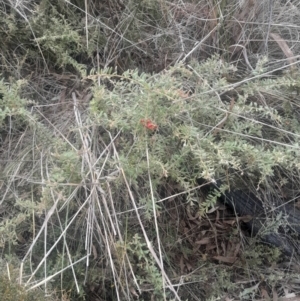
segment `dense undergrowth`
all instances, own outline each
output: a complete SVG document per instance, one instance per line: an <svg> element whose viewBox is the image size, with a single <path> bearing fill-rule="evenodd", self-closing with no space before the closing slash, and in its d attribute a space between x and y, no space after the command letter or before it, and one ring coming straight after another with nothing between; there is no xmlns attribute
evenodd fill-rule
<svg viewBox="0 0 300 301"><path fill-rule="evenodd" d="M295 258L286 258L274 247L261 244L241 229L241 223L250 217L236 217L218 201L219 193L210 189L210 184L221 180L223 189L246 189L261 195L267 208L272 208L274 197L283 203L292 201L299 196L300 123L299 94L300 80L297 61L299 3L295 1L202 1L170 2L162 0L126 1L1 1L0 8L0 33L2 40L0 47L0 136L1 191L0 208L0 247L3 267L0 276L2 294L9 300L16 280L19 301L34 297L49 300L219 300L291 299L299 294L298 266ZM265 224L265 231L275 231L287 223L284 213Z"/></svg>

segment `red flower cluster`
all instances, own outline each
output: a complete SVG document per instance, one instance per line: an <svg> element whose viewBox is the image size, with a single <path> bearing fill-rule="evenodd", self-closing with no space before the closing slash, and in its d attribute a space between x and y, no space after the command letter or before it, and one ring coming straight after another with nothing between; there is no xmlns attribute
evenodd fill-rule
<svg viewBox="0 0 300 301"><path fill-rule="evenodd" d="M140 122L143 126L152 131L156 130L159 127L149 119L141 119Z"/></svg>

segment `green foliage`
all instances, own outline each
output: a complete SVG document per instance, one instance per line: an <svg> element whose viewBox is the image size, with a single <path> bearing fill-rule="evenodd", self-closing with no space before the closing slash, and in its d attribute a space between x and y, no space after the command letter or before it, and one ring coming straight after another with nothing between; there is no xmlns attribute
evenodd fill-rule
<svg viewBox="0 0 300 301"><path fill-rule="evenodd" d="M130 241L126 243L126 248L128 252L128 256L132 259L131 262L136 262L135 266L137 270L136 272L138 281L141 286L150 284L153 286L154 294L156 300L163 300L162 297L163 284L161 272L157 267L152 256L149 251L145 243L142 242L138 234L135 234Z"/></svg>
<svg viewBox="0 0 300 301"><path fill-rule="evenodd" d="M224 93L231 88L224 76L229 69L233 67L221 61L217 56L200 64L193 62L189 68L179 65L159 75L140 74L136 71L127 71L121 77L104 70L98 76L103 80L108 80L114 87L108 90L104 85L94 88L94 97L90 104L91 115L97 124L114 132L121 131L119 141L122 152L121 162L124 170L132 183L138 183L147 189L149 168L155 191L159 182L165 178L170 178L181 184L186 189L192 187L197 179L202 178L209 180L225 175L232 169L239 171L247 170L258 178L260 182L273 175L276 168L298 168L299 150L297 146L299 142L299 122L292 116L295 127L289 133L284 127L291 122L291 111L288 116L280 113L274 108L257 103L256 97L261 93L274 93L275 89L280 89L279 82L285 82L285 78L256 81L242 85L235 91L236 98L231 111L229 102L222 102L217 93ZM145 120L149 120L159 128L153 131L145 126ZM291 143L283 143L283 132L291 137ZM216 199L217 195L203 205L207 210ZM225 118L225 125L215 134L218 124Z"/></svg>
<svg viewBox="0 0 300 301"><path fill-rule="evenodd" d="M35 42L40 48L44 56L50 56L56 66L60 68L70 65L84 77L86 73L86 67L78 62L73 58L77 55L85 51L81 42L81 38L79 32L80 28L78 24L70 19L66 19L64 15L58 12L54 5L46 4L44 7L41 3L39 11L33 19L33 27L35 31Z"/></svg>
<svg viewBox="0 0 300 301"><path fill-rule="evenodd" d="M3 1L0 12L0 35L2 39L0 47L1 72L4 79L0 83L1 156L1 198L0 247L2 253L23 257L34 240L34 245L26 261L25 272L31 274L36 266L44 260L45 252L54 247L35 276L40 279L52 275L89 253L94 269L92 276L82 265L73 265L51 281L57 288L73 290L75 274L81 288L84 278L93 281L91 290L96 291L93 284L98 281L103 284L111 277L110 265L121 282L133 276L121 264L127 255L139 285L153 288L155 301L162 297L162 275L140 235L141 231L127 209L132 213L132 204L123 175L123 171L133 196L150 240L157 242L157 228L153 227L154 215L158 216L158 228L168 233L168 246L163 251L167 261L166 272L170 272L172 264L167 249L180 250L184 259L193 256L190 246L182 244L177 248L178 233L165 224L168 207L163 203L156 203L167 195L170 182L184 197L177 202L200 202L198 191L189 191L202 179L209 181L226 177L226 185L236 185L234 175L246 174L255 186L266 185L274 175L283 174L282 186L299 171L299 113L297 95L300 85L300 77L296 70L272 77L265 73L269 68L268 58L264 55L255 65L251 59L251 49L259 48L249 42L249 49L245 49L253 67L248 73L249 77L230 85L230 75L237 75L237 67L224 61L225 56L234 57L237 53L223 53L242 32L230 30L248 8L237 2L221 1L220 5L211 7L206 1L190 1L185 5L161 0L125 1L42 1L20 1L13 7L10 1ZM235 288L231 278L233 270L222 267L220 273L212 263L209 267L214 278L203 272L196 281L214 280L213 297ZM279 254L276 250L254 249L253 253L244 251L252 274L257 274L256 266L264 265L268 257L277 262ZM113 251L118 226L130 238L122 246L122 260L115 265ZM4 300L11 300L11 290L19 291L18 299L29 300L22 287L16 287L1 275ZM214 206L220 192L212 190L205 200L200 203L200 212L204 215ZM73 107L69 105L73 91L80 99L77 109L82 113L82 123L74 126ZM283 226L281 215L264 229L268 233ZM256 289L243 288L243 296L255 298ZM211 55L204 44L213 49L221 49L223 56ZM241 22L246 29L251 25L251 33L258 31L251 19L249 24ZM270 276L266 281L275 285L283 278ZM187 52L189 57L184 64L176 64ZM93 98L88 105L84 94L91 92ZM27 99L33 98L36 103L43 102L44 106L37 106ZM81 133L89 144L82 146ZM161 73L151 74L145 71L165 70ZM198 43L204 36L210 36L205 42ZM86 78L86 70L91 68L90 76ZM84 299L82 290L78 298Z"/></svg>
<svg viewBox="0 0 300 301"><path fill-rule="evenodd" d="M226 71L233 67L224 63L216 56L200 64L193 62L187 67L179 64L160 74L152 75L134 70L129 70L120 75L110 69L101 70L99 74L91 75L90 79L94 80L93 97L89 105L88 118L84 121L86 129L92 127L102 131L101 139L105 145L109 145L113 136L118 149L118 157L109 154L105 159L100 157L95 164L95 172L105 168L107 177L98 177L100 187L109 177L109 171L121 167L134 192L135 197L140 206L144 206L144 216L151 226L154 214L152 204L161 198L160 191L167 182L176 183L181 191L193 188L199 179L213 180L229 174L232 169L241 173L246 170L258 184L274 174L277 168L284 170L296 169L299 163L299 152L297 145L299 138L294 130L299 124L291 109L284 110L260 104L257 100L257 94L274 92L280 80L271 79L248 83L235 88L226 81ZM85 254L84 244L86 225L84 221L87 208L78 213L78 205L83 203L90 185L82 195L78 187L88 174L91 167L83 161L85 155L80 152L82 141L76 128L72 127L72 145L66 142L63 136L53 137L41 122L35 121L33 125L37 146L47 142L45 150L47 164L40 167L44 176L43 188L38 195L31 200L28 196L5 203L15 211L12 219L4 218L0 226L0 235L8 244L2 244L1 248L13 253L22 240L24 231L30 236L42 226L35 228L29 226L34 214L40 216L44 210L52 212L51 218L52 230L47 232L47 243L51 245L55 244L55 249L47 258L47 275L51 275L69 263L67 252L72 252L72 259L78 259ZM131 234L133 239L127 242L125 249L135 269L136 277L140 285L152 285L156 298L160 298L162 283L161 273L152 258L147 247L137 233ZM24 121L29 123L30 117L25 109L28 103L20 97L19 86L2 84L1 92L5 101L3 105L4 118L13 114L23 116ZM119 192L124 190L124 182L121 177L111 178L111 198L118 201L117 205L124 208L128 203L128 195ZM200 205L200 212L204 213L214 206L220 192L212 191ZM35 244L34 249L36 264L43 259L44 241L41 237ZM61 241L56 240L74 215L79 213L78 221L66 233ZM226 99L222 100L218 95L229 91L234 94L235 101L233 107ZM74 277L69 269L61 277L65 289ZM228 276L225 272L219 276L220 289L228 285ZM148 234L151 239L157 234L149 225ZM154 211L159 215L163 208L156 203ZM190 256L191 250L182 245L186 256ZM196 197L192 192L186 199L195 201ZM80 264L74 270L83 276ZM41 268L35 275L41 277L44 272ZM99 210L94 207L93 214L100 214ZM225 117L225 122L222 127L218 126ZM28 170L24 163L20 168ZM103 84L98 87L98 78ZM41 174L39 169L33 174ZM279 225L279 220L271 227ZM73 236L77 237L76 241L72 241ZM77 130L83 132L83 126ZM15 167L5 169L13 171ZM292 80L288 78L289 86Z"/></svg>
<svg viewBox="0 0 300 301"><path fill-rule="evenodd" d="M0 125L4 126L3 125L4 120L8 117L13 118L18 122L19 122L25 119L28 120L28 113L25 107L30 104L30 102L20 97L21 88L25 83L25 81L20 80L10 84L6 82L2 79L0 79Z"/></svg>
<svg viewBox="0 0 300 301"><path fill-rule="evenodd" d="M23 10L8 10L6 14L5 10L0 10L0 17L2 26L0 26L0 34L3 40L0 47L0 58L2 61L2 67L0 71L7 78L13 74L18 78L23 77L27 72L28 65L38 64L42 62L47 71L49 64L51 68L64 69L70 68L85 77L86 72L86 66L77 62L75 56L86 53L86 49L82 41L82 37L80 33L82 30L76 15L71 8L67 9L65 5L62 6L57 3L51 3L48 1L41 1L40 3L33 6L30 13L27 17ZM16 70L12 70L10 63L17 66ZM15 48L13 56L9 51Z"/></svg>
<svg viewBox="0 0 300 301"><path fill-rule="evenodd" d="M7 277L3 276L0 276L0 296L1 300L6 301L16 301L14 300L23 301L35 300L39 301L43 300L39 298L42 296L36 297L36 294L28 294L24 288L14 282L10 281Z"/></svg>
<svg viewBox="0 0 300 301"><path fill-rule="evenodd" d="M221 190L219 190L215 189L211 191L207 196L204 203L202 204L200 212L202 213L206 212L216 204L217 200L221 195Z"/></svg>
<svg viewBox="0 0 300 301"><path fill-rule="evenodd" d="M42 301L51 300L48 295L48 299L42 291L36 290L27 291L25 286L21 285L17 279L16 269L10 264L5 267L4 263L1 259L0 287L0 299L3 301ZM9 278L5 273L9 271Z"/></svg>
<svg viewBox="0 0 300 301"><path fill-rule="evenodd" d="M16 141L10 140L16 153L9 153L9 161L2 160L2 176L1 180L7 183L3 192L6 197L2 199L1 205L4 209L1 214L0 225L0 251L12 257L18 256L20 260L25 254L32 241L41 228L45 217L45 212L52 209L52 216L50 220L56 226L47 232L47 241L50 246L55 243L62 230L61 222L67 223L70 217L77 209L74 203L63 208L59 207L64 204L72 192L72 185L76 186L82 179L81 175L79 154L62 139L53 137L45 125L28 111L28 106L33 103L21 97L23 82L19 81L8 85L3 79L0 84L1 105L0 103L2 130L3 136L18 137L20 132L24 138ZM64 245L62 240L57 243L55 252L50 253L48 257L47 274L50 275L63 267L68 260L64 253ZM43 238L39 237L32 248L35 256L34 262L38 264L44 257L44 243ZM8 282L3 277L3 283L8 290L2 293L7 294L3 300L10 300L11 292L15 287L10 288ZM74 259L81 255L81 249L76 253L80 240L78 236L72 250ZM30 297L31 293L27 294L24 289L20 289L20 300L37 300ZM74 241L73 237L78 229L72 228L72 234L65 237L65 241ZM18 186L19 196L10 190L12 182ZM67 271L64 275L65 282L72 284ZM37 276L45 275L42 269L37 272ZM46 165L40 164L44 159L48 160ZM21 183L25 178L29 181L25 185ZM32 141L36 141L36 145L32 146ZM31 269L26 266L26 273ZM23 175L20 178L18 172ZM43 174L44 178L39 177ZM42 181L44 182L41 190Z"/></svg>

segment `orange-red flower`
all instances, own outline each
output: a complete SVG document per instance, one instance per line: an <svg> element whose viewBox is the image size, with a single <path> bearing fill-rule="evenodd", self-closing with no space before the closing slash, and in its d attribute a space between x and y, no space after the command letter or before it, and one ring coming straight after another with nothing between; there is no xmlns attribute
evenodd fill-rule
<svg viewBox="0 0 300 301"><path fill-rule="evenodd" d="M159 127L149 119L141 119L140 122L143 126L152 131L156 130Z"/></svg>

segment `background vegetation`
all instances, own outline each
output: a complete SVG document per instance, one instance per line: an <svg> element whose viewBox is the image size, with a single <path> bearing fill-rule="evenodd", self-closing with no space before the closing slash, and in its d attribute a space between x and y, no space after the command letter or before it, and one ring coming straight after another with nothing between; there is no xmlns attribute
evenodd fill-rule
<svg viewBox="0 0 300 301"><path fill-rule="evenodd" d="M300 124L299 95L300 81L298 66L300 1L227 1L223 0L197 1L133 0L79 1L22 1L2 0L0 4L0 74L0 165L0 248L1 252L0 295L2 300L59 300L290 300L299 294L299 268L296 257L286 258L277 248L259 243L259 238L250 238L240 224L249 217L237 217L218 201L219 193L211 189L211 184L222 181L221 190L241 188L261 196L267 211L282 203L295 201L299 194ZM284 212L279 216L272 216L263 230L273 232L288 224Z"/></svg>

